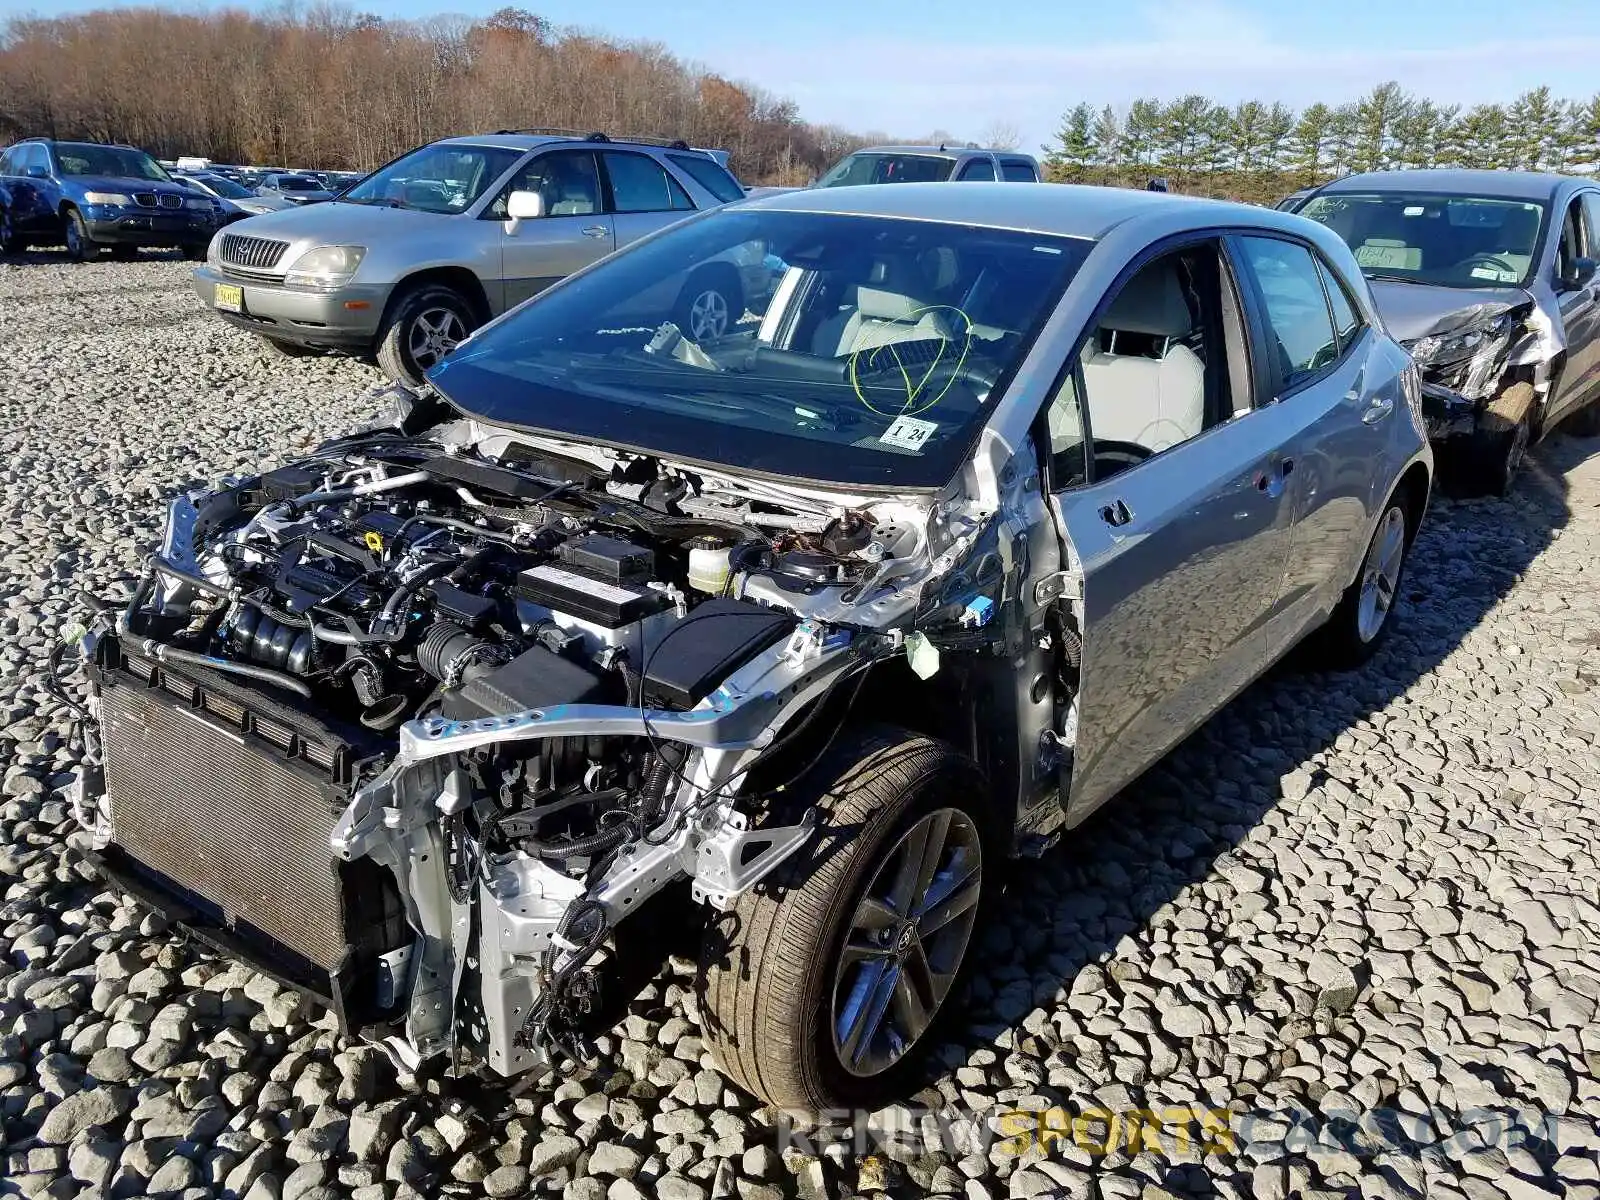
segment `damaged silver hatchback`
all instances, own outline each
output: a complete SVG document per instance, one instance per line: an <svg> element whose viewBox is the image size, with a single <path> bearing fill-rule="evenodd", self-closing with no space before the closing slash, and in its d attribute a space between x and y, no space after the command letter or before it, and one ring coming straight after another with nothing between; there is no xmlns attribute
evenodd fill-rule
<svg viewBox="0 0 1600 1200"><path fill-rule="evenodd" d="M349 1031L379 1040L410 1064L432 1059L505 1075L586 1053L687 931L699 949L703 1034L734 1081L786 1109L874 1103L912 1089L1012 855L1041 853L1311 632L1337 661L1360 661L1386 634L1431 481L1416 367L1384 331L1350 250L1326 229L1274 212L1107 188L932 184L790 193L710 213L653 236L482 328L431 375L436 395L398 394L392 417L280 468L172 503L163 542L127 605L99 613L85 642L99 745L76 808L106 876L213 943L321 999ZM752 247L774 276L769 301L714 339L694 341L671 318L682 279L733 250Z"/></svg>

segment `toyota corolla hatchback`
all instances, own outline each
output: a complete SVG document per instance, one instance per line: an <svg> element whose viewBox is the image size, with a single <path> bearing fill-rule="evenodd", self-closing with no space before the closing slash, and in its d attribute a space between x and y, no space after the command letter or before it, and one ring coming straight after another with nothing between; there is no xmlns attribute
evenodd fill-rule
<svg viewBox="0 0 1600 1200"><path fill-rule="evenodd" d="M161 550L121 612L102 611L85 641L103 755L75 802L107 875L191 929L296 985L413 1062L444 1055L508 1076L554 1057L584 1057L686 930L700 940L703 1034L734 1081L787 1109L876 1103L907 1092L954 999L1009 856L1037 853L1088 816L1308 634L1344 665L1368 656L1393 625L1402 569L1431 489L1416 366L1384 330L1352 252L1331 230L1283 213L1125 190L954 183L792 192L708 213L644 239L480 329L429 375L437 395L403 394L392 417L261 475L175 500ZM763 247L770 303L709 333L684 326L679 299L698 272L752 243Z"/></svg>

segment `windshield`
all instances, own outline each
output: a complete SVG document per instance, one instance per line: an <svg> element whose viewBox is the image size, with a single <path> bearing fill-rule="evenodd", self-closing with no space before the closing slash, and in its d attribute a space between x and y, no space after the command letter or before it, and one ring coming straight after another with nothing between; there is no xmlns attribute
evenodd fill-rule
<svg viewBox="0 0 1600 1200"><path fill-rule="evenodd" d="M223 176L210 174L193 177L199 182L216 194L228 199L252 198L254 194L250 190Z"/></svg>
<svg viewBox="0 0 1600 1200"><path fill-rule="evenodd" d="M733 208L681 225L623 252L480 332L429 375L434 386L461 410L493 422L767 474L862 486L938 487L951 479L1044 321L1088 252L1089 241L922 221ZM704 301L708 291L732 298L724 311Z"/></svg>
<svg viewBox="0 0 1600 1200"><path fill-rule="evenodd" d="M374 173L339 197L342 202L376 204L444 214L460 213L471 207L485 191L521 158L524 152L505 148L435 144L411 153Z"/></svg>
<svg viewBox="0 0 1600 1200"><path fill-rule="evenodd" d="M72 143L55 143L54 149L61 173L67 176L100 176L169 182L171 177L154 159L144 152L131 148Z"/></svg>
<svg viewBox="0 0 1600 1200"><path fill-rule="evenodd" d="M1531 275L1547 210L1541 203L1501 198L1392 193L1340 193L1316 195L1299 210L1300 215L1329 226L1350 246L1368 278L1393 279L1456 287L1486 287L1520 285Z"/></svg>
<svg viewBox="0 0 1600 1200"><path fill-rule="evenodd" d="M275 181L275 186L281 191L318 191L325 190L321 181L310 177L280 176Z"/></svg>
<svg viewBox="0 0 1600 1200"><path fill-rule="evenodd" d="M902 153L857 153L848 156L822 177L816 186L827 187L912 182L942 182L950 178L954 165L953 159L938 156Z"/></svg>

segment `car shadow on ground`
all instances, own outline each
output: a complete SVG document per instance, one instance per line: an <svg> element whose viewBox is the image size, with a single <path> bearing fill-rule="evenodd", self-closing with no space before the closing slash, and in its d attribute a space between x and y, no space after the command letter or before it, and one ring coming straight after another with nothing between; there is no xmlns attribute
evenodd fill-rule
<svg viewBox="0 0 1600 1200"><path fill-rule="evenodd" d="M1007 892L981 937L966 1014L933 1058L928 1085L914 1103L943 1110L951 1101L933 1086L953 1069L979 1062L990 1079L1016 1048L1045 1065L1066 1064L1092 1083L1098 1098L1038 1081L1019 1089L1074 1112L1103 1105L1107 1091L1149 1109L1140 1079L1120 1075L1138 1056L1119 1058L1107 1028L1090 1031L1110 1052L1099 1058L1071 1036L1027 1016L1040 1008L1060 1013L1073 989L1096 990L1103 976L1092 971L1089 989L1079 975L1113 958L1118 942L1164 924L1171 935L1155 952L1168 953L1190 933L1213 944L1250 937L1212 906L1203 928L1173 925L1170 906L1185 890L1228 878L1261 887L1261 875L1238 871L1234 850L1282 801L1322 788L1329 804L1358 802L1363 781L1331 778L1314 762L1337 742L1359 754L1380 737L1368 722L1442 662L1505 596L1571 517L1565 474L1589 458L1600 458L1600 440L1554 435L1535 451L1528 471L1508 499L1447 500L1436 495L1408 562L1398 623L1373 659L1362 670L1333 674L1306 670L1296 654L1242 694L1144 776L1038 860L1008 866ZM1203 1165L1170 1163L1164 1184L1172 1190L1209 1192L1211 1179L1251 1168L1226 1159L1207 1159ZM1131 974L1154 995L1165 984L1148 973L1148 947L1129 947ZM1249 1105L1255 1087L1242 1082L1201 1106ZM1094 1170L1123 1174L1131 1158L1123 1152L1097 1159ZM1192 1044L1167 1036L1185 1067L1195 1070ZM1220 1053L1197 1077L1222 1077ZM1578 502L1600 505L1600 486Z"/></svg>
<svg viewBox="0 0 1600 1200"><path fill-rule="evenodd" d="M73 267L91 264L87 263L80 264L69 256L64 247L50 248L31 247L27 251L17 254L0 254L0 268L17 267L60 266ZM129 258L115 257L110 251L102 251L99 258L89 262L110 263L122 263L152 261L185 261L182 252L175 249L136 249Z"/></svg>

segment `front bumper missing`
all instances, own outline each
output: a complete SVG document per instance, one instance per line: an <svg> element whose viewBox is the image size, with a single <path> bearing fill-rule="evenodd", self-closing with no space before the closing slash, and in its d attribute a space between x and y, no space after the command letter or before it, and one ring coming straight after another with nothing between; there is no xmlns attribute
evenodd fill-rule
<svg viewBox="0 0 1600 1200"><path fill-rule="evenodd" d="M1457 437L1469 436L1476 432L1484 406L1443 385L1425 380L1422 385L1422 404L1425 427L1429 440L1436 443Z"/></svg>

